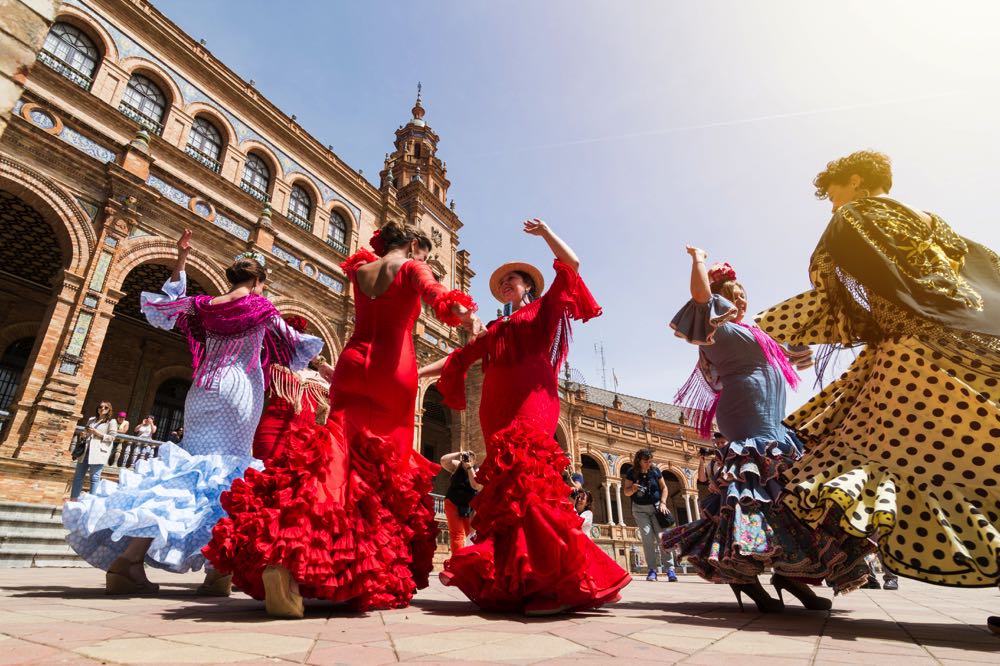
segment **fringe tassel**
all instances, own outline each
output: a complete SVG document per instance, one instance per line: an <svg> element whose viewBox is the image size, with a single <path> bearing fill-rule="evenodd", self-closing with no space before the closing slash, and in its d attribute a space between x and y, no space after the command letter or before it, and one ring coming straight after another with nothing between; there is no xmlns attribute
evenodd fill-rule
<svg viewBox="0 0 1000 666"><path fill-rule="evenodd" d="M695 425L699 434L706 438L711 437L714 421L721 392L714 389L706 379L700 361L685 383L678 391L674 399L675 404L681 407L687 420Z"/></svg>

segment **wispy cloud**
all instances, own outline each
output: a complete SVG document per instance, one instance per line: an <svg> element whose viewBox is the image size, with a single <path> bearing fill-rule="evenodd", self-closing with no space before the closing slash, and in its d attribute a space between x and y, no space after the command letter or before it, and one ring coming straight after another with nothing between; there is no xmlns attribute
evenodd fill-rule
<svg viewBox="0 0 1000 666"><path fill-rule="evenodd" d="M845 112L954 97L968 93L967 89L920 95L865 103L833 106L822 108L771 114L761 116L666 128L661 129L569 140L531 146L513 147L502 150L476 154L475 157L489 157L585 145L605 143L629 139L653 137L772 121L834 113Z"/></svg>

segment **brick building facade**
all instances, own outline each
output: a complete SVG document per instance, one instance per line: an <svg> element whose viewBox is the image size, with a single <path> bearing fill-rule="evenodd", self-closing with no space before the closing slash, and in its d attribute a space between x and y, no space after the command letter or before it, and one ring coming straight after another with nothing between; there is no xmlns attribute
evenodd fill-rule
<svg viewBox="0 0 1000 666"><path fill-rule="evenodd" d="M148 327L137 308L141 290L158 290L175 261L174 241L185 227L195 229L195 248L189 263L190 292L217 294L227 289L223 271L236 254L250 249L264 253L273 272L268 294L280 311L305 316L334 361L351 331L353 307L340 262L389 219L421 227L435 242L429 264L445 285L467 291L473 276L466 251L459 250L458 233L463 224L447 201L449 183L444 163L437 156L438 137L427 124L419 95L409 120L386 138L392 149L376 187L317 140L144 0L70 0L62 5L42 44L0 144L0 317L0 408L7 413L0 445L0 499L58 503L64 495L71 465L68 451L75 427L102 400L109 400L135 424L150 412L158 417L161 437L180 422L191 371L189 354L180 335ZM462 342L460 335L424 316L414 337L421 362L430 362Z"/></svg>

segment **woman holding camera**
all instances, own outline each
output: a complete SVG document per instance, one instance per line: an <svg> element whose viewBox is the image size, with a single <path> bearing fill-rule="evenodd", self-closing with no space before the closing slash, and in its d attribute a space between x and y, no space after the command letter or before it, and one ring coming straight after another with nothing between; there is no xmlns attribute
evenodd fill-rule
<svg viewBox="0 0 1000 666"><path fill-rule="evenodd" d="M473 511L469 503L483 487L475 478L478 469L475 465L476 454L470 450L443 455L439 462L443 469L452 472L444 503L450 541L450 552L453 554L465 546L466 539L472 534L471 521Z"/></svg>
<svg viewBox="0 0 1000 666"><path fill-rule="evenodd" d="M670 322L677 335L699 346L699 365L677 397L704 437L710 437L713 420L728 443L710 452L710 458L700 466L699 476L709 484L710 494L701 505L703 518L672 530L663 537L663 548L679 548L702 577L714 582L731 584L742 610L742 594L749 596L763 613L783 611L783 600L770 597L757 580L766 567L774 569L772 584L781 594L787 590L809 610L828 610L832 602L816 595L807 584L826 578L837 591L852 589L866 581L865 542L823 538L823 532L806 527L781 502L781 473L802 456L803 444L782 422L785 410L786 385L796 386L798 377L791 363L804 367L812 361L808 351L796 354L782 348L757 326L743 322L747 307L746 293L730 264L717 264L709 271L704 264L708 253L691 246L691 299Z"/></svg>
<svg viewBox="0 0 1000 666"><path fill-rule="evenodd" d="M623 491L626 496L631 498L632 511L642 540L644 555L648 569L647 581L656 581L660 559L659 542L661 531L668 526L670 513L667 507L668 491L661 471L653 465L651 449L642 449L637 451L633 459L633 465L623 477ZM668 577L671 582L676 582L676 576L672 569L668 573Z"/></svg>
<svg viewBox="0 0 1000 666"><path fill-rule="evenodd" d="M484 379L479 417L486 442L486 459L477 477L485 488L472 502L476 543L452 555L440 577L443 583L458 587L483 609L542 615L597 607L614 599L631 578L580 529L581 523L561 474L570 462L554 438L560 409L557 376L568 351L571 319L586 321L601 314L601 310L578 273L579 260L569 247L541 219L524 222L524 233L543 238L554 255L555 280L543 295L543 273L529 263L507 263L494 271L490 280L492 294L505 306L506 315L490 324L486 332L441 362L422 368L423 376L441 376L438 386L449 408L465 408L465 375L470 364L483 359Z"/></svg>

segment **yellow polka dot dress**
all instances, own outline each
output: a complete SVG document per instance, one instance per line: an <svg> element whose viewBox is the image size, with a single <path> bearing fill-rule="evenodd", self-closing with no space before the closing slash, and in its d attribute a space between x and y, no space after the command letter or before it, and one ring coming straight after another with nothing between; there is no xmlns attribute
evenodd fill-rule
<svg viewBox="0 0 1000 666"><path fill-rule="evenodd" d="M865 200L838 213L813 256L810 274L815 288L758 315L758 324L775 339L794 345L827 344L862 348L848 370L785 420L806 444L806 454L786 472L786 505L813 527L834 516L845 535L876 539L885 565L900 575L948 586L983 587L1000 585L1000 363L1000 337L983 332L974 296L1000 288L1000 261L981 245L969 250L938 216L929 226L903 205L882 198ZM971 311L969 328L953 326L959 315L936 316L929 306L946 302L964 299ZM919 291L953 288L941 297ZM866 268L882 260L892 270ZM977 303L985 310L993 304L988 296ZM864 252L874 250L855 260L842 258Z"/></svg>

